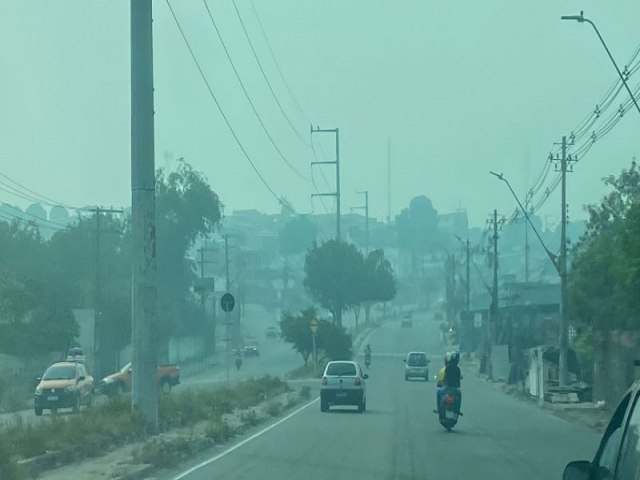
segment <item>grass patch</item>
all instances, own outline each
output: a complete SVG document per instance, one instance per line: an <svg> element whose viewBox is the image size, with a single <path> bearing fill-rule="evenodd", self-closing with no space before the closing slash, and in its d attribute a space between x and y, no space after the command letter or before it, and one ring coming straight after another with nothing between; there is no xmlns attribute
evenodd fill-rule
<svg viewBox="0 0 640 480"><path fill-rule="evenodd" d="M136 413L132 413L128 396L122 396L106 404L83 411L78 415L55 418L32 425L14 425L0 431L0 456L5 463L0 463L0 468L10 469L12 459L25 459L53 451L58 452L63 462L69 462L85 458L97 456L114 447L144 438L146 434L143 421ZM274 377L267 376L257 379L248 380L231 389L187 390L159 396L159 424L162 431L178 427L192 427L200 421L210 421L206 435L216 441L225 441L233 435L232 428L221 419L223 415L237 409L246 410L264 401L272 399L290 390L286 382ZM155 443L148 447L146 452L140 453L151 459L170 446ZM244 414L246 423L253 425L258 423L257 414L252 410ZM169 447L181 455L180 444ZM0 479L12 478L0 469ZM158 464L160 459L149 463ZM174 461L169 457L168 462Z"/></svg>
<svg viewBox="0 0 640 480"><path fill-rule="evenodd" d="M251 409L249 410L241 413L240 416L240 421L246 426L256 426L260 423L259 420L258 416L255 410Z"/></svg>
<svg viewBox="0 0 640 480"><path fill-rule="evenodd" d="M268 404L265 411L269 416L274 417L278 416L281 412L281 404L278 402L273 402L269 404Z"/></svg>
<svg viewBox="0 0 640 480"><path fill-rule="evenodd" d="M308 386L304 386L300 389L300 393L299 395L301 400L309 400L311 397L311 388Z"/></svg>
<svg viewBox="0 0 640 480"><path fill-rule="evenodd" d="M234 436L234 429L230 426L226 420L219 418L215 419L208 423L205 430L205 436L213 440L216 444L224 443Z"/></svg>
<svg viewBox="0 0 640 480"><path fill-rule="evenodd" d="M173 439L155 439L148 441L143 447L135 450L133 455L135 460L140 463L150 464L160 468L169 468L174 467L192 454L192 448L190 438L178 437Z"/></svg>

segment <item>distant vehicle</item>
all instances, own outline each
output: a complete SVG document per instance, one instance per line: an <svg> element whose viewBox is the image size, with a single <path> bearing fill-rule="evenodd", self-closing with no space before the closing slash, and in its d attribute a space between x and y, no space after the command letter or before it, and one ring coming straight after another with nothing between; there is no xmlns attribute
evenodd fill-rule
<svg viewBox="0 0 640 480"><path fill-rule="evenodd" d="M601 440L598 450L593 460L573 461L566 466L563 476L563 480L584 480L609 479L640 480L640 456L637 443L638 435L638 424L640 424L640 380L637 380L626 393L614 412ZM634 362L638 367L638 361Z"/></svg>
<svg viewBox="0 0 640 480"><path fill-rule="evenodd" d="M278 338L279 334L278 330L277 328L273 326L269 326L266 330L265 336L268 338L272 339L273 338Z"/></svg>
<svg viewBox="0 0 640 480"><path fill-rule="evenodd" d="M411 313L404 313L401 322L401 326L404 328L411 328L412 326L412 317Z"/></svg>
<svg viewBox="0 0 640 480"><path fill-rule="evenodd" d="M430 361L425 352L410 352L404 360L405 364L405 380L409 380L411 378L422 378L427 382L429 378L429 366Z"/></svg>
<svg viewBox="0 0 640 480"><path fill-rule="evenodd" d="M69 361L73 361L86 362L86 356L84 350L80 347L71 347L67 352L66 360Z"/></svg>
<svg viewBox="0 0 640 480"><path fill-rule="evenodd" d="M77 361L59 361L50 365L38 380L34 395L34 410L36 415L41 416L44 409L48 409L55 413L60 408L71 408L77 413L82 405L91 406L93 401L94 389L94 378L88 373L85 365Z"/></svg>
<svg viewBox="0 0 640 480"><path fill-rule="evenodd" d="M357 362L349 361L332 361L327 364L322 379L320 394L320 407L322 412L329 411L331 405L353 405L358 407L358 411L362 413L366 410L366 384L365 380L369 378L368 375L363 373L361 367Z"/></svg>
<svg viewBox="0 0 640 480"><path fill-rule="evenodd" d="M244 352L244 356L247 357L255 356L259 356L260 354L258 346L254 344L255 345L249 345L245 346Z"/></svg>
<svg viewBox="0 0 640 480"><path fill-rule="evenodd" d="M101 392L110 396L130 391L131 389L132 363L129 362L117 372L103 378L100 383L100 388ZM156 377L159 385L165 392L170 391L172 387L180 384L180 371L179 366L172 364L158 365Z"/></svg>

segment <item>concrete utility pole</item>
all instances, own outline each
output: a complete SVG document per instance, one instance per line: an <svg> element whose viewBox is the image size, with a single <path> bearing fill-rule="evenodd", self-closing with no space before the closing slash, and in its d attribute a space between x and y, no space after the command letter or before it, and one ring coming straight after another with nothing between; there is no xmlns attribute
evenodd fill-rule
<svg viewBox="0 0 640 480"><path fill-rule="evenodd" d="M470 267L471 261L470 241L468 238L464 240L456 234L453 236L465 247L466 253L466 311L469 312L470 310Z"/></svg>
<svg viewBox="0 0 640 480"><path fill-rule="evenodd" d="M156 278L155 174L154 147L153 55L152 24L152 0L130 0L131 42L131 167L133 254L132 277L132 323L133 365L131 405L140 414L150 430L156 432L158 427L158 407L156 374L157 364L156 339L154 335L157 291Z"/></svg>
<svg viewBox="0 0 640 480"><path fill-rule="evenodd" d="M568 300L567 279L567 251L566 228L567 223L566 184L566 175L568 162L573 161L567 155L567 143L566 136L562 136L561 155L560 161L561 177L561 234L560 257L560 266L559 270L561 283L560 324L559 347L559 380L560 386L566 385L568 378L568 319L567 304Z"/></svg>
<svg viewBox="0 0 640 480"><path fill-rule="evenodd" d="M388 186L387 184L388 192L388 209L387 222L391 222L391 148L390 137L388 137L387 160L387 180Z"/></svg>
<svg viewBox="0 0 640 480"><path fill-rule="evenodd" d="M525 282L528 283L529 281L529 256L530 252L529 237L529 225L525 218ZM529 202L530 198L528 194L525 201L525 207L528 211L529 207Z"/></svg>
<svg viewBox="0 0 640 480"><path fill-rule="evenodd" d="M497 210L494 210L493 215L493 240L493 278L492 297L487 347L487 372L490 379L493 379L492 362L491 358L492 354L492 347L495 340L495 328L499 311L498 278L498 227Z"/></svg>
<svg viewBox="0 0 640 480"><path fill-rule="evenodd" d="M470 242L468 238L466 241L466 309L468 313L470 310L470 264L471 260L470 253Z"/></svg>
<svg viewBox="0 0 640 480"><path fill-rule="evenodd" d="M103 331L104 326L102 322L102 288L100 271L101 269L100 255L101 251L101 244L100 240L101 232L101 213L123 213L122 209L96 207L88 211L95 213L96 219L96 235L95 258L95 273L94 296L94 363L93 367L94 373L99 379L106 374L105 370L103 344Z"/></svg>
<svg viewBox="0 0 640 480"><path fill-rule="evenodd" d="M369 227L369 200L368 191L357 191L356 193L365 195L365 206L354 207L350 210L365 210L365 252L368 256L370 246Z"/></svg>
<svg viewBox="0 0 640 480"><path fill-rule="evenodd" d="M229 234L224 234L225 250L225 288L226 292L230 292L230 286L229 265L229 248L228 244Z"/></svg>
<svg viewBox="0 0 640 480"><path fill-rule="evenodd" d="M204 334L206 339L205 342L207 346L207 351L211 352L215 350L216 341L215 339L216 331L215 327L216 317L216 310L215 289L213 276L210 277L211 282L211 286L205 282L204 268L205 264L215 264L215 261L209 260L210 261L205 260L205 251L214 251L214 248L206 248L203 242L203 246L198 250L200 254L200 275L201 283L200 287L201 303L201 307L203 314L206 320L206 300L207 292L210 291L212 295L212 320L211 329L208 329L205 322Z"/></svg>
<svg viewBox="0 0 640 480"><path fill-rule="evenodd" d="M311 134L316 133L335 133L336 157L335 161L320 161L312 162L311 165L327 165L325 164L335 165L336 171L336 188L335 192L321 193L312 194L312 197L319 196L336 196L336 239L340 241L341 239L341 204L340 181L339 143L339 128L331 129L321 129L317 127L314 129L311 125Z"/></svg>

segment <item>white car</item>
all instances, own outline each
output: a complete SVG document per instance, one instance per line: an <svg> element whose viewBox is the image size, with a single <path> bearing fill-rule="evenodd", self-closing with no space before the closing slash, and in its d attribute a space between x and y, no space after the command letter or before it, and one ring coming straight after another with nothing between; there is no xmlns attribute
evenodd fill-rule
<svg viewBox="0 0 640 480"><path fill-rule="evenodd" d="M405 380L418 377L428 381L429 377L429 368L428 366L430 362L425 352L410 352L404 360L405 364Z"/></svg>
<svg viewBox="0 0 640 480"><path fill-rule="evenodd" d="M333 361L328 363L323 374L320 395L320 407L322 412L327 412L332 405L350 405L357 406L360 413L366 411L366 385L365 380L368 379L368 375L364 374L359 364L353 361Z"/></svg>

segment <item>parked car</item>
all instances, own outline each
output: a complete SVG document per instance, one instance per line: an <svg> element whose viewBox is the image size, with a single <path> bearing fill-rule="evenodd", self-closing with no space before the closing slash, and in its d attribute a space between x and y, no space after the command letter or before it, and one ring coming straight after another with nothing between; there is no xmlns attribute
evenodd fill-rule
<svg viewBox="0 0 640 480"><path fill-rule="evenodd" d="M357 362L349 361L333 361L328 363L323 374L320 393L320 407L322 412L328 411L332 405L352 405L357 406L359 412L365 412L367 399L366 392L366 384L365 380L369 378L367 374L364 374L360 366Z"/></svg>
<svg viewBox="0 0 640 480"><path fill-rule="evenodd" d="M60 408L71 408L77 413L82 405L91 406L93 401L94 389L94 379L87 371L86 367L82 362L74 361L60 361L52 363L38 380L34 395L34 410L36 415L41 416L44 409L48 409L55 413Z"/></svg>
<svg viewBox="0 0 640 480"><path fill-rule="evenodd" d="M401 321L401 326L404 328L411 328L412 326L412 317L411 313L405 313Z"/></svg>
<svg viewBox="0 0 640 480"><path fill-rule="evenodd" d="M626 393L614 412L607 428L604 433L598 449L593 460L573 461L566 466L563 477L564 480L592 480L609 479L640 480L640 451L637 446L640 439L640 380L637 380ZM636 360L636 365L640 364Z"/></svg>
<svg viewBox="0 0 640 480"><path fill-rule="evenodd" d="M100 389L102 393L109 395L115 395L121 393L131 391L132 362L129 362L117 372L103 378L100 383ZM158 365L156 376L159 386L165 391L170 391L172 387L180 384L180 367L174 364Z"/></svg>
<svg viewBox="0 0 640 480"><path fill-rule="evenodd" d="M405 364L405 380L418 377L428 381L429 377L429 366L430 361L425 352L410 352L404 360Z"/></svg>
<svg viewBox="0 0 640 480"><path fill-rule="evenodd" d="M278 338L279 334L279 333L276 327L272 326L269 326L266 330L265 336L270 339L277 338Z"/></svg>
<svg viewBox="0 0 640 480"><path fill-rule="evenodd" d="M249 345L245 346L244 352L244 356L247 357L255 356L259 356L260 354L259 350L258 345L254 344L253 345Z"/></svg>

